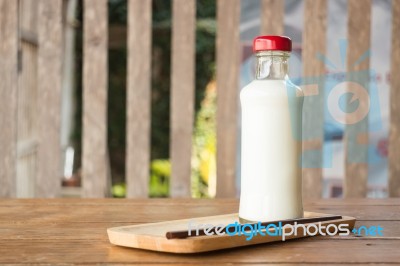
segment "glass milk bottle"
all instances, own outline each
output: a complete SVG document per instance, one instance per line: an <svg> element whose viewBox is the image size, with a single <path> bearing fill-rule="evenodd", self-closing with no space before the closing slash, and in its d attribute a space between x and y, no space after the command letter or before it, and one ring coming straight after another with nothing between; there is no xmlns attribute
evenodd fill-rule
<svg viewBox="0 0 400 266"><path fill-rule="evenodd" d="M241 90L240 97L242 118L241 135L241 187L239 217L242 222L252 222L299 218L303 217L302 196L301 149L301 134L303 94L300 88L292 84L288 78L288 61L291 50L291 39L283 36L260 36L254 39L253 48L256 58L256 79Z"/></svg>

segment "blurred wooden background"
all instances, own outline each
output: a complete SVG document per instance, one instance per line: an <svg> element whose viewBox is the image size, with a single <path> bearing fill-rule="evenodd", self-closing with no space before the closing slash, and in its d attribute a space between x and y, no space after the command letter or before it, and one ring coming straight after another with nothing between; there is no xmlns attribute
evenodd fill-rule
<svg viewBox="0 0 400 266"><path fill-rule="evenodd" d="M72 1L64 0L0 0L0 126L0 197L13 197L20 195L39 197L59 197L61 188L61 166L60 129L61 97L64 97L65 69L68 65L68 52L71 46L66 37L70 28L66 15ZM110 181L107 148L107 74L108 21L106 0L84 0L83 78L82 197L104 197L109 195ZM148 197L150 148L151 34L152 0L128 0L128 22L127 45L128 50L127 97L127 153L126 166L127 197ZM194 119L195 40L196 0L173 0L171 95L171 128L170 151L172 170L170 193L172 197L190 197L190 183L192 138ZM236 168L236 151L240 49L239 34L240 0L217 0L217 44L216 48L217 98L217 197L233 197L237 195L235 184ZM400 196L400 75L400 12L400 0L393 0L392 42L391 85L391 118L389 152L389 196ZM317 156L305 157L311 163L320 167L304 169L304 196L308 198L321 198L323 126L323 88L313 97L307 97L304 112L304 125L305 135L311 132L318 137L310 141L303 142L304 149L316 151ZM305 0L303 42L303 71L305 76L319 76L325 73L324 64L315 57L316 53L325 54L326 40L327 0ZM357 71L369 69L369 59L353 68L354 61L370 48L371 0L348 0L348 39L349 45L347 63L349 70ZM347 158L344 197L366 197L368 167L367 163L355 163ZM284 0L262 0L262 35L283 35ZM368 136L364 133L368 128L368 116L355 126L347 126L345 138L356 135L358 145L346 145L346 154L356 154L361 161L367 161L369 151L362 147Z"/></svg>

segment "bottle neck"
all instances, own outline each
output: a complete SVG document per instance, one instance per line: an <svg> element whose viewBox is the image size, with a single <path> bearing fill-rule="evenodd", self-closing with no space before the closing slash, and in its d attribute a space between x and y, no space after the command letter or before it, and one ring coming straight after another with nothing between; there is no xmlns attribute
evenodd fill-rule
<svg viewBox="0 0 400 266"><path fill-rule="evenodd" d="M256 53L256 80L276 80L285 79L288 74L288 61L290 54L289 52L279 51L262 51Z"/></svg>

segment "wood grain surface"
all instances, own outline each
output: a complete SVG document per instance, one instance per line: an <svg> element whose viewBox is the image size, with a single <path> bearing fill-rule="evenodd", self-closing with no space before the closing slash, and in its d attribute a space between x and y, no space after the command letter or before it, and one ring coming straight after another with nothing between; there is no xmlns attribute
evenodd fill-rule
<svg viewBox="0 0 400 266"><path fill-rule="evenodd" d="M16 175L17 123L17 64L18 42L18 1L13 1L1 0L0 3L0 89L0 124L2 127L0 135L0 197L12 197L16 195Z"/></svg>
<svg viewBox="0 0 400 266"><path fill-rule="evenodd" d="M357 237L352 234L348 236L316 237L282 243L264 244L244 248L213 252L197 255L176 255L124 248L111 245L108 241L106 228L127 225L232 213L238 211L238 201L234 199L199 200L191 199L79 199L4 199L0 200L0 263L30 264L34 263L51 264L80 264L84 263L91 264L109 263L114 264L183 264L188 265L205 263L230 265L235 264L324 264L328 263L337 264L384 263L392 264L400 262L400 255L397 251L400 244L400 198L387 199L305 200L305 210L310 211L353 216L357 218L356 227L378 225L384 228L383 237L375 237L367 236Z"/></svg>
<svg viewBox="0 0 400 266"><path fill-rule="evenodd" d="M304 29L303 36L304 48L302 56L304 64L303 67L303 75L306 82L310 79L318 83L318 90L315 95L306 96L304 99L303 110L303 192L304 198L320 198L322 195L322 169L323 157L322 146L324 135L324 116L322 115L324 111L324 85L325 66L318 56L320 54L325 55L326 51L327 0L306 0L304 10ZM307 149L305 142L310 142L311 140L314 144L312 149Z"/></svg>
<svg viewBox="0 0 400 266"><path fill-rule="evenodd" d="M400 197L400 74L399 76L400 70L400 0L392 0L392 35L391 66L390 109L390 123L389 146L389 195L393 197Z"/></svg>
<svg viewBox="0 0 400 266"><path fill-rule="evenodd" d="M107 101L108 79L108 63L107 55L108 33L108 5L106 0L84 0L84 31L83 52L84 56L83 63L83 107L82 150L82 184L84 197L104 197L108 191L108 167L107 144Z"/></svg>
<svg viewBox="0 0 400 266"><path fill-rule="evenodd" d="M367 137L368 131L368 114L364 117L357 117L361 120L355 124L351 122L352 113L349 109L346 117L345 140L345 170L344 193L344 197L365 197L367 193L368 163L368 141L360 141L360 138ZM347 62L348 80L356 79L365 82L363 89L369 93L369 74L362 78L362 71L369 71L369 56L362 60L364 54L370 49L371 27L371 0L360 1L356 0L348 0L348 33ZM368 100L360 100L357 111L367 108ZM348 98L346 109L350 107L351 102ZM348 84L348 89L352 84ZM362 115L362 112L357 113Z"/></svg>
<svg viewBox="0 0 400 266"><path fill-rule="evenodd" d="M195 41L196 23L196 0L174 0L172 18L173 22L172 29L172 49L171 53L172 57L171 74L171 127L170 156L172 165L170 189L170 195L174 197L191 197L191 167L192 145L192 137L194 121L195 69L195 51L196 45Z"/></svg>
<svg viewBox="0 0 400 266"><path fill-rule="evenodd" d="M35 187L35 197L56 197L60 195L62 173L61 166L61 155L60 140L61 128L60 124L61 108L62 72L62 0L44 0L38 2L38 68L37 72L38 76L38 92L37 105L38 111L37 121L38 125L37 132L37 157Z"/></svg>
<svg viewBox="0 0 400 266"><path fill-rule="evenodd" d="M238 129L237 125L239 84L240 50L239 30L240 12L240 0L217 0L217 38L216 53L217 57L216 61L217 67L217 134L217 197L232 197L236 195L236 187L235 183L236 177L236 171L237 133Z"/></svg>
<svg viewBox="0 0 400 266"><path fill-rule="evenodd" d="M260 31L261 35L284 35L284 27L283 23L284 17L284 0L261 0L261 29Z"/></svg>
<svg viewBox="0 0 400 266"><path fill-rule="evenodd" d="M126 141L127 145L126 156L126 169L127 197L148 197L148 191L150 167L150 138L151 134L150 130L151 118L151 57L152 19L151 0L134 0L128 2L128 45L127 88L127 130Z"/></svg>
<svg viewBox="0 0 400 266"><path fill-rule="evenodd" d="M20 33L19 50L20 60L18 70L18 104L17 119L18 123L17 134L17 174L16 181L17 187L16 189L17 197L35 197L35 192L37 145L36 136L39 124L37 123L38 111L37 105L38 101L38 84L37 80L38 58L38 0L21 0L19 3L19 29Z"/></svg>

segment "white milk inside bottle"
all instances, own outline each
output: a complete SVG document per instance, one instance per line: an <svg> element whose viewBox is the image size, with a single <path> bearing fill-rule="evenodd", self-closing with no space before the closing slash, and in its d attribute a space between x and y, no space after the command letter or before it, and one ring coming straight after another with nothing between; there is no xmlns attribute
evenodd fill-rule
<svg viewBox="0 0 400 266"><path fill-rule="evenodd" d="M278 36L260 36L254 39L253 48L256 58L256 79L241 90L240 96L242 120L241 133L241 187L239 216L241 221L249 222L268 221L299 218L303 217L302 194L301 149L301 135L303 94L300 88L292 84L288 78L288 61L291 50L291 41L288 37Z"/></svg>

